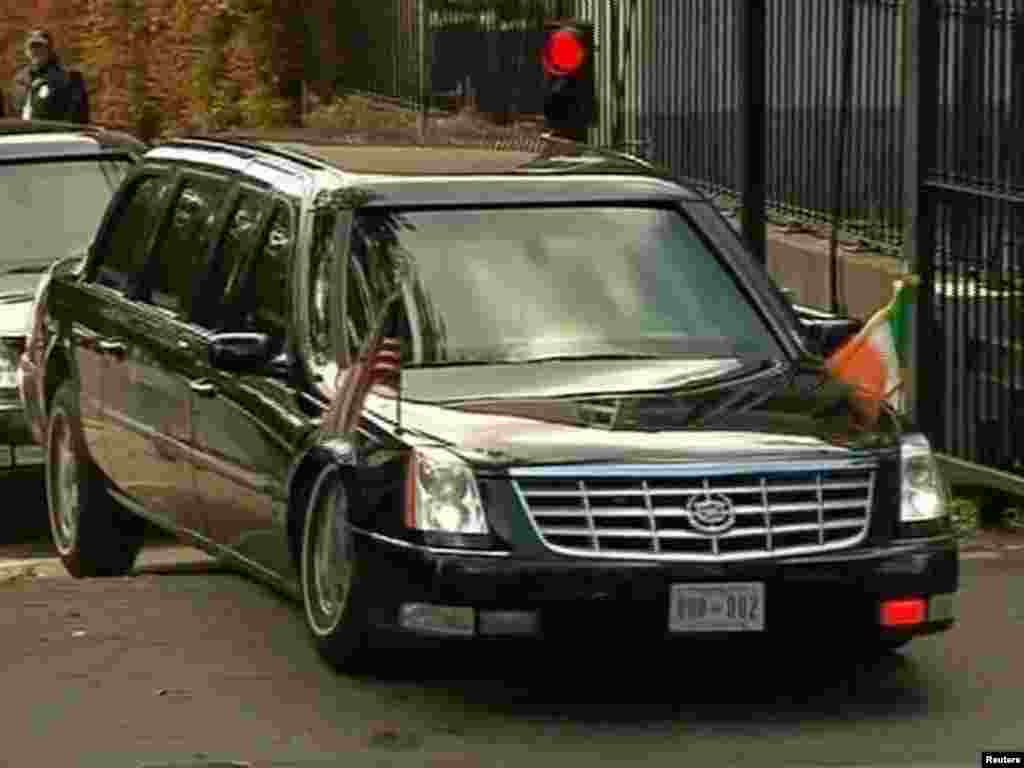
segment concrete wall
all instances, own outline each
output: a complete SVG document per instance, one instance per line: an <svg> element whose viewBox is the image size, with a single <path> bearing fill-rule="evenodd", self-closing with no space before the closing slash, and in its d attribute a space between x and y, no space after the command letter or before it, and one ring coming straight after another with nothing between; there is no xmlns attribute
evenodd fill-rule
<svg viewBox="0 0 1024 768"><path fill-rule="evenodd" d="M769 227L767 250L768 269L771 275L782 288L791 291L795 300L802 304L823 309L830 309L829 244L827 239L808 234L793 234L776 227ZM850 316L865 319L892 298L894 280L901 274L900 263L897 259L872 254L852 253L839 246L839 295Z"/></svg>

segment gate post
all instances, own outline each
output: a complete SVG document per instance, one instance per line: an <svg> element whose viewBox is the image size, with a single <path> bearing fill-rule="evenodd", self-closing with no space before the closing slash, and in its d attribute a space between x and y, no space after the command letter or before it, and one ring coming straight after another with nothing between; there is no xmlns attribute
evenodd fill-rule
<svg viewBox="0 0 1024 768"><path fill-rule="evenodd" d="M936 196L928 192L928 175L936 160L939 88L938 83L939 28L937 4L935 0L906 0L904 36L904 104L906 123L904 141L905 163L905 222L903 252L905 267L921 277L911 324L909 358L913 370L910 383L911 414L938 450L945 448L945 416L943 409L947 393L945 355L947 340L936 320L935 282L936 220Z"/></svg>
<svg viewBox="0 0 1024 768"><path fill-rule="evenodd" d="M417 128L418 140L425 143L428 127L430 94L431 84L431 74L427 70L427 63L428 59L427 48L429 36L427 26L429 22L430 16L427 6L428 0L418 0L417 7L417 52L418 68L417 95L420 103L417 118Z"/></svg>
<svg viewBox="0 0 1024 768"><path fill-rule="evenodd" d="M742 232L755 260L766 266L766 229L765 225L766 179L766 60L766 0L741 0L739 21L740 33L740 58L742 143L741 190L743 211Z"/></svg>
<svg viewBox="0 0 1024 768"><path fill-rule="evenodd" d="M900 108L904 116L903 155L903 226L901 256L903 272L920 275L921 271L918 215L920 211L922 172L920 144L921 135L921 81L920 77L921 49L921 6L927 0L904 0L901 19L901 34L899 42L900 64ZM905 340L908 370L905 385L905 400L907 412L912 416L918 415L919 393L916 386L921 379L917 372L918 319L921 315L921 293L919 289L916 293L917 301L912 303L908 334Z"/></svg>

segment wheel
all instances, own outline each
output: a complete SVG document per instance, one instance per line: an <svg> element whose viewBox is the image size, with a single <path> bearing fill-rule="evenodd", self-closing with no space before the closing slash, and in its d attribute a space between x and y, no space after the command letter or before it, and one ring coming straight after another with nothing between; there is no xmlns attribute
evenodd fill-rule
<svg viewBox="0 0 1024 768"><path fill-rule="evenodd" d="M50 527L53 541L67 571L76 578L125 575L131 571L143 542L145 527L144 521L122 509L107 493L101 476L88 454L81 431L76 395L70 383L64 383L58 390L52 402L47 432L45 480Z"/></svg>
<svg viewBox="0 0 1024 768"><path fill-rule="evenodd" d="M301 586L306 622L321 656L339 671L351 672L361 668L366 659L368 646L368 630L358 567L348 524L349 497L338 466L329 466L321 471L313 486L304 522L301 552Z"/></svg>

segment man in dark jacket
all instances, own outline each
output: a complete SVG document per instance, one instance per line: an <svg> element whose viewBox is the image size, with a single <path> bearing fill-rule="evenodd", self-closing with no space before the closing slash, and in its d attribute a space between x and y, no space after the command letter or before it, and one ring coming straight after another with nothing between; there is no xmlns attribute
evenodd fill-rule
<svg viewBox="0 0 1024 768"><path fill-rule="evenodd" d="M41 30L33 30L26 39L25 50L30 61L29 65L18 72L14 80L13 103L15 114L25 119L71 121L73 95L68 74L54 50L52 38L48 32Z"/></svg>

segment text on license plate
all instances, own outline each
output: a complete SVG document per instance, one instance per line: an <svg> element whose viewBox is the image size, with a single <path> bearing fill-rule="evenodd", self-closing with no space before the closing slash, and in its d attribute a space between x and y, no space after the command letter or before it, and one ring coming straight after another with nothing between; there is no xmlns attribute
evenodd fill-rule
<svg viewBox="0 0 1024 768"><path fill-rule="evenodd" d="M736 582L728 583L671 584L669 612L669 631L674 632L726 632L763 631L765 618L764 584L759 582Z"/></svg>

